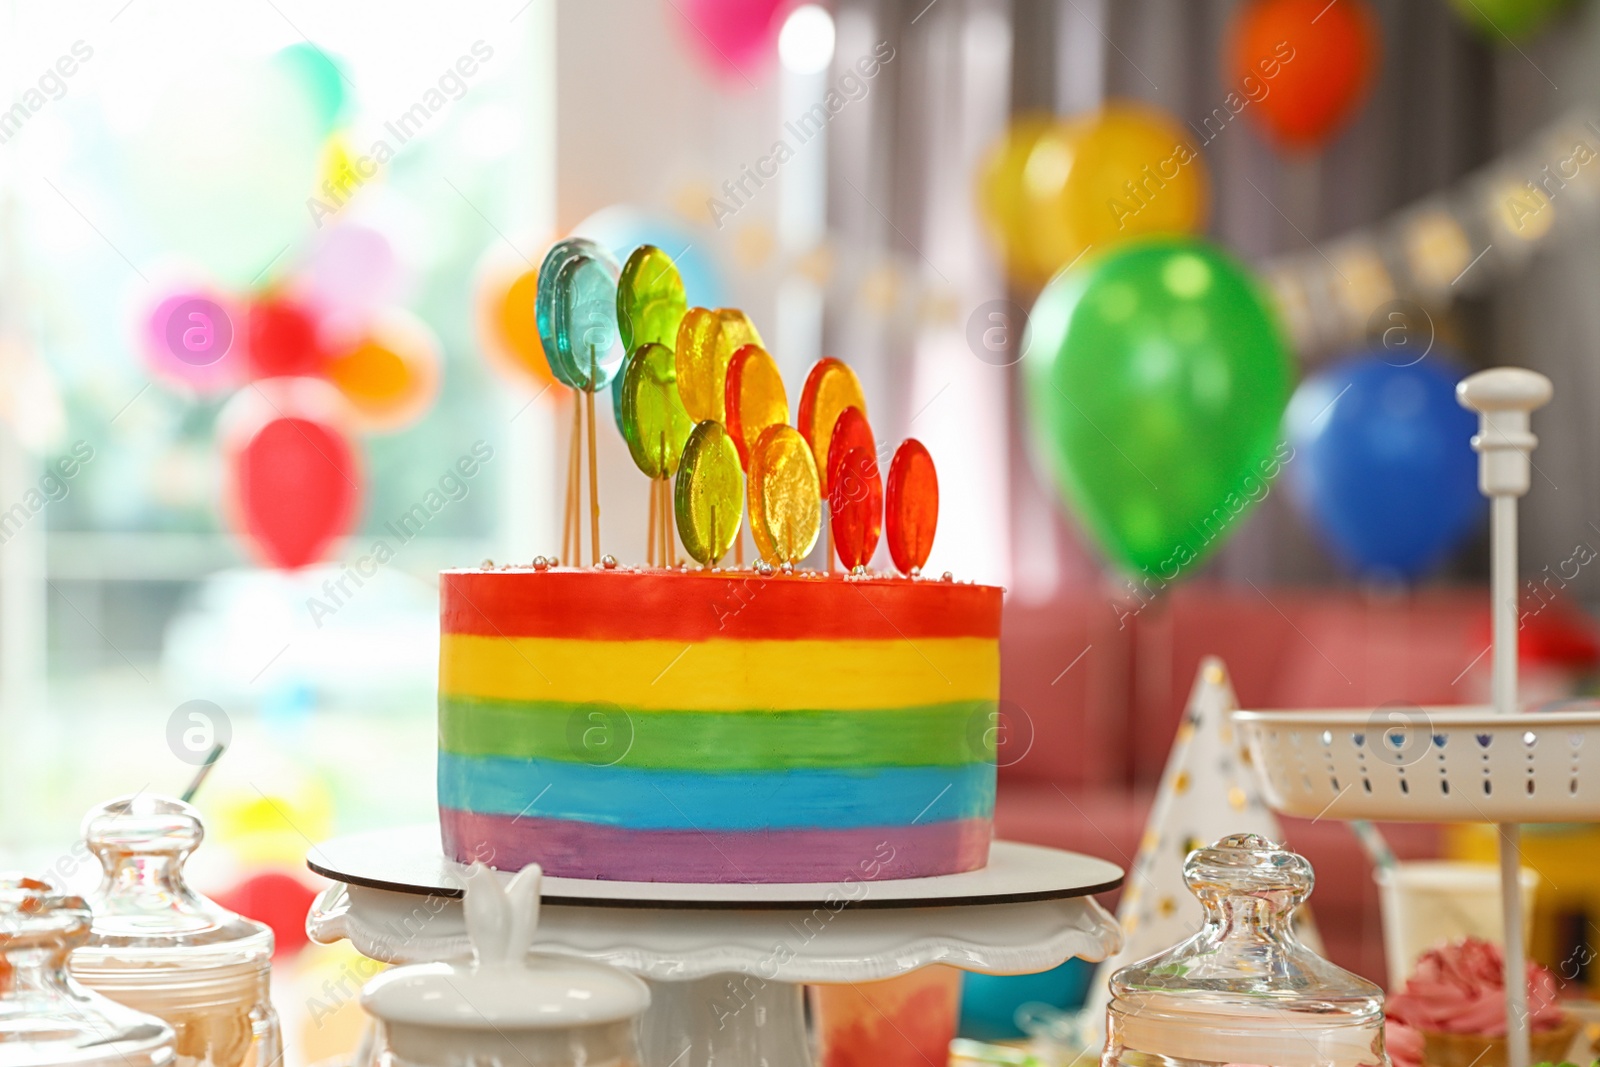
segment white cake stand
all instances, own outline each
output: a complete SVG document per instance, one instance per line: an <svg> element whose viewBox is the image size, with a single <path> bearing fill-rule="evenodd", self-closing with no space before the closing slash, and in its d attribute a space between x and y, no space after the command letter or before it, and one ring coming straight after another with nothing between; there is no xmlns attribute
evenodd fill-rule
<svg viewBox="0 0 1600 1067"><path fill-rule="evenodd" d="M936 963L1001 975L1043 971L1074 957L1100 961L1120 948L1121 930L1091 895L1119 887L1123 869L1103 860L1036 846L996 841L984 870L923 879L764 885L646 883L546 877L535 949L606 962L638 974L651 984L653 1001L640 1030L645 1067L809 1067L801 985L873 981ZM308 933L319 944L348 938L361 954L383 962L406 963L460 958L470 952L461 907L461 867L443 856L434 824L343 837L312 848L307 865L336 883L320 895L307 919Z"/></svg>

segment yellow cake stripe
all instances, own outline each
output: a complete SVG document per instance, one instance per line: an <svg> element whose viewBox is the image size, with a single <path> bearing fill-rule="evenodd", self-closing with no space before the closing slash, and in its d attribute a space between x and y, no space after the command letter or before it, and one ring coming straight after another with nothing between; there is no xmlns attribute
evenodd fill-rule
<svg viewBox="0 0 1600 1067"><path fill-rule="evenodd" d="M999 691L999 650L997 640L971 637L881 641L805 640L617 641L441 634L440 693L489 699L586 702L602 694L625 711L678 710L750 711L901 707L995 698Z"/></svg>

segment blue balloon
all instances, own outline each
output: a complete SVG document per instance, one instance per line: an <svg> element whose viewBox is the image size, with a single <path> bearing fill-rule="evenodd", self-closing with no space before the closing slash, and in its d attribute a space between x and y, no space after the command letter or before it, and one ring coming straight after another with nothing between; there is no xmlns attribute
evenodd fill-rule
<svg viewBox="0 0 1600 1067"><path fill-rule="evenodd" d="M623 263L640 244L654 244L672 257L683 281L689 305L714 308L725 305L725 288L720 271L712 255L709 237L666 214L618 203L598 211L575 226L573 234L590 240L608 250Z"/></svg>
<svg viewBox="0 0 1600 1067"><path fill-rule="evenodd" d="M1477 415L1458 405L1454 385L1467 372L1438 354L1404 367L1386 362L1384 349L1349 356L1306 379L1293 396L1286 415L1287 434L1295 453L1285 466L1291 497L1298 509L1344 565L1365 577L1415 579L1441 562L1479 523L1487 505L1477 486L1477 458L1469 443L1477 428Z"/></svg>

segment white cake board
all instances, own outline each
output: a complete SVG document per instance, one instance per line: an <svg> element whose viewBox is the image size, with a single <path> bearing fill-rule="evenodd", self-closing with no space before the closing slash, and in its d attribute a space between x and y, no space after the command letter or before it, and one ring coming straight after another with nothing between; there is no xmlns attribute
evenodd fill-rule
<svg viewBox="0 0 1600 1067"><path fill-rule="evenodd" d="M871 982L937 963L999 975L1047 970L1075 956L1098 962L1117 950L1121 939L1116 922L1090 895L1118 887L1124 872L1112 863L1059 850L996 841L987 868L959 875L873 882L754 885L612 882L546 877L535 949L606 962L638 974L652 984L653 1004L642 1025L645 1067L718 1067L729 1064L805 1067L811 1063L805 1040L801 984ZM461 904L460 866L443 857L435 824L344 837L312 848L308 865L337 883L321 894L306 922L309 935L321 944L347 938L365 955L392 964L461 958L469 952Z"/></svg>

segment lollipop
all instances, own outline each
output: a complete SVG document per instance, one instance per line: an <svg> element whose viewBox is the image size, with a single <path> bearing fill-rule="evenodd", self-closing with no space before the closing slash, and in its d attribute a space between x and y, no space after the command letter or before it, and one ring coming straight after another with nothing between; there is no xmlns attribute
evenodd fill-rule
<svg viewBox="0 0 1600 1067"><path fill-rule="evenodd" d="M625 374L613 387L621 398L619 422L631 457L642 472L652 480L648 545L650 562L668 563L670 556L670 523L666 522L670 509L664 505L667 480L678 470L684 447L694 426L684 409L677 389L674 353L663 344L648 343L635 350L629 357Z"/></svg>
<svg viewBox="0 0 1600 1067"><path fill-rule="evenodd" d="M828 446L825 483L837 492L842 474L845 456L853 449L859 449L875 457L877 453L874 437L862 409L854 406L843 408L835 422ZM835 505L830 496L830 508Z"/></svg>
<svg viewBox="0 0 1600 1067"><path fill-rule="evenodd" d="M825 498L830 492L827 464L831 439L836 421L847 407L857 407L864 416L867 409L858 378L848 366L837 359L823 358L811 368L802 391L797 426L811 447L821 478L821 488Z"/></svg>
<svg viewBox="0 0 1600 1067"><path fill-rule="evenodd" d="M671 257L657 246L646 244L635 249L623 267L617 290L617 320L624 348L630 352L647 342L673 346L687 305L683 281Z"/></svg>
<svg viewBox="0 0 1600 1067"><path fill-rule="evenodd" d="M749 483L749 505L752 535L761 558L774 566L792 565L804 559L814 546L820 532L821 514L819 483L815 464L808 445L798 431L786 425L776 425L768 428L761 436L750 456Z"/></svg>
<svg viewBox="0 0 1600 1067"><path fill-rule="evenodd" d="M752 451L768 427L787 423L789 416L787 397L777 364L759 344L748 344L738 349L731 358L727 370L725 388L725 423L739 452L742 467L749 473Z"/></svg>
<svg viewBox="0 0 1600 1067"><path fill-rule="evenodd" d="M685 445L675 484L674 496L678 532L688 553L705 567L714 566L731 548L740 531L744 490L744 478L739 465L738 454L731 438L719 422L705 420L696 425Z"/></svg>
<svg viewBox="0 0 1600 1067"><path fill-rule="evenodd" d="M845 452L839 473L839 483L834 486L830 504L830 518L833 537L841 561L851 573L862 571L875 552L882 528L883 502L882 484L876 460L871 451L852 447Z"/></svg>
<svg viewBox="0 0 1600 1067"><path fill-rule="evenodd" d="M678 385L686 410L695 420L723 422L725 415L725 385L729 364L734 353L747 344L761 344L761 337L741 310L690 308L684 315L678 331L676 346Z"/></svg>
<svg viewBox="0 0 1600 1067"><path fill-rule="evenodd" d="M939 500L937 475L931 455L919 441L907 438L898 448L892 460L886 485L886 533L892 560L902 574L916 576L926 564L933 544L937 524Z"/></svg>

